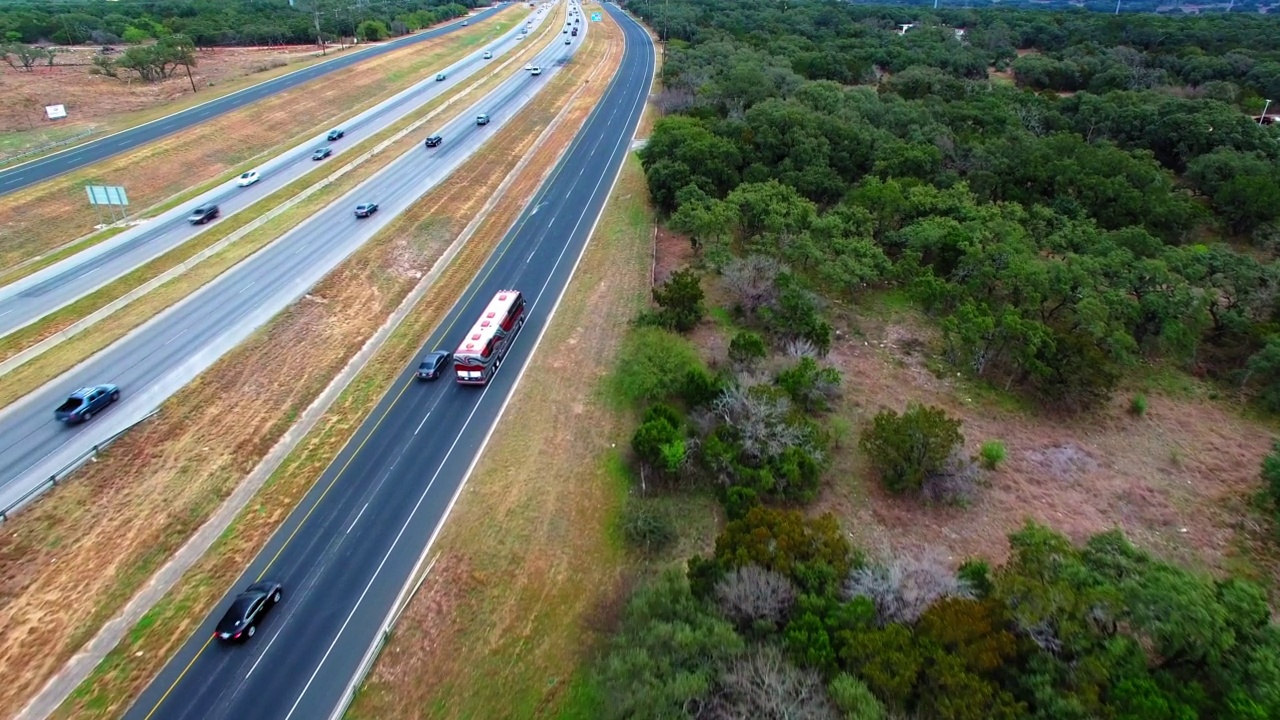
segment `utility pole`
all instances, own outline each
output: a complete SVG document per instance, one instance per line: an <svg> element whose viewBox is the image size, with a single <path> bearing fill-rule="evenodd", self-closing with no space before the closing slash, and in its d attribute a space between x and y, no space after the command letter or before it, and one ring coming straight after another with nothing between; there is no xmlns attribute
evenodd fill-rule
<svg viewBox="0 0 1280 720"><path fill-rule="evenodd" d="M322 55L327 55L325 44L321 33L319 0L312 0L313 10L314 25L317 35L317 43L322 47Z"/></svg>
<svg viewBox="0 0 1280 720"><path fill-rule="evenodd" d="M194 95L197 91L192 75L190 71L190 63L183 63Z"/></svg>

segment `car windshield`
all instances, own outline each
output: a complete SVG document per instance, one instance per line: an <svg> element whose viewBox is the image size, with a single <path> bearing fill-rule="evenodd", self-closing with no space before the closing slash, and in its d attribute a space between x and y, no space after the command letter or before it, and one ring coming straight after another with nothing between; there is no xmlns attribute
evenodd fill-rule
<svg viewBox="0 0 1280 720"><path fill-rule="evenodd" d="M251 172L247 172L243 174L242 173L241 179L246 179L252 176L254 174Z"/></svg>

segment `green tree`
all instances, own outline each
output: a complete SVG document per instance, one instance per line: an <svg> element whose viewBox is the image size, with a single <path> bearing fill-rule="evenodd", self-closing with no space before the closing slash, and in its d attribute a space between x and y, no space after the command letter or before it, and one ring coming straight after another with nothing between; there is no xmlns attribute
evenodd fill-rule
<svg viewBox="0 0 1280 720"><path fill-rule="evenodd" d="M379 20L366 20L358 24L356 31L356 36L365 41L378 41L386 39L390 36L390 31L385 23Z"/></svg>
<svg viewBox="0 0 1280 720"><path fill-rule="evenodd" d="M748 369L767 357L768 349L764 340L759 334L746 330L736 332L730 343L728 350L729 359L738 367Z"/></svg>
<svg viewBox="0 0 1280 720"><path fill-rule="evenodd" d="M828 411L831 402L840 394L841 378L839 371L830 367L820 367L813 358L803 357L795 365L780 372L775 380L778 386L784 390L798 406L809 413Z"/></svg>
<svg viewBox="0 0 1280 720"><path fill-rule="evenodd" d="M787 575L801 584L797 571L807 565L823 565L831 569L838 578L847 574L855 559L851 546L841 531L835 517L829 514L813 519L806 519L800 512L757 506L750 510L744 518L728 523L716 540L715 559L727 567L741 567L752 564Z"/></svg>
<svg viewBox="0 0 1280 720"><path fill-rule="evenodd" d="M638 327L629 331L623 341L613 379L616 390L624 398L631 402L644 403L667 400L683 390L689 373L704 368L698 352L688 340L663 329L654 327Z"/></svg>
<svg viewBox="0 0 1280 720"><path fill-rule="evenodd" d="M700 321L704 312L703 301L704 295L698 273L691 269L686 268L675 272L662 284L652 290L654 301L659 307L656 319L660 325L679 332L687 332L693 329Z"/></svg>
<svg viewBox="0 0 1280 720"><path fill-rule="evenodd" d="M643 464L664 476L672 476L678 473L684 465L688 454L688 450L684 420L679 411L666 405L658 404L649 407L646 411L643 420L632 437L632 447Z"/></svg>
<svg viewBox="0 0 1280 720"><path fill-rule="evenodd" d="M951 418L940 408L912 405L901 415L891 410L883 410L875 416L870 427L864 430L860 438L859 447L879 473L887 488L894 492L918 491L928 477L942 469L955 448L965 442L960 430L961 422Z"/></svg>

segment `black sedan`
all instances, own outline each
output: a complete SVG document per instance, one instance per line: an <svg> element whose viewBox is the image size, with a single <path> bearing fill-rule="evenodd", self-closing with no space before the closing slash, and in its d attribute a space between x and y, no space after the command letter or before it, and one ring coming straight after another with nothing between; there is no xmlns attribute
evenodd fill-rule
<svg viewBox="0 0 1280 720"><path fill-rule="evenodd" d="M251 585L236 597L217 627L215 637L227 642L247 640L255 634L257 625L265 616L268 611L281 601L282 595L282 587L280 583L272 581L261 581Z"/></svg>
<svg viewBox="0 0 1280 720"><path fill-rule="evenodd" d="M354 213L357 218L368 217L378 210L378 205L375 203L364 203L356 206Z"/></svg>
<svg viewBox="0 0 1280 720"><path fill-rule="evenodd" d="M326 136L328 141L334 141L343 138L345 135L345 131L341 129L332 129Z"/></svg>
<svg viewBox="0 0 1280 720"><path fill-rule="evenodd" d="M310 158L314 161L323 160L332 154L331 148L327 147L323 147L315 150Z"/></svg>
<svg viewBox="0 0 1280 720"><path fill-rule="evenodd" d="M429 148L433 147L437 147L441 145L442 141L442 137L437 134L426 138L425 142L425 146Z"/></svg>
<svg viewBox="0 0 1280 720"><path fill-rule="evenodd" d="M417 371L417 378L424 380L434 380L439 378L443 372L448 366L452 359L452 354L447 351L434 351L426 356L421 362Z"/></svg>

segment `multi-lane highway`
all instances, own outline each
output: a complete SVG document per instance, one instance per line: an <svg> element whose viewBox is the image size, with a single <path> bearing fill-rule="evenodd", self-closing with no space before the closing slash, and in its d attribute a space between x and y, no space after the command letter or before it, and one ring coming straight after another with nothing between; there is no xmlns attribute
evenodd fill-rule
<svg viewBox="0 0 1280 720"><path fill-rule="evenodd" d="M573 144L466 293L444 319L424 349L457 347L460 336L498 290L515 288L526 295L528 319L496 377L485 388L459 386L448 378L432 383L417 383L408 367L354 437L234 587L236 591L261 576L284 583L284 599L245 646L226 646L211 639L212 630L231 597L215 608L125 716L137 720L252 718L279 720L323 720L329 717L426 544L439 526L529 358L571 276L631 142L652 80L655 52L645 31L613 6L605 8L625 29L626 47L620 69Z"/></svg>
<svg viewBox="0 0 1280 720"><path fill-rule="evenodd" d="M503 62L505 54L524 46L518 40L523 23L449 67L430 70L423 80L340 125L346 136L330 143L323 134L302 143L259 165L260 181L243 189L232 179L172 209L155 218L0 289L0 337L14 331L98 289L144 263L172 250L321 165L332 166L352 147L407 116L436 97L459 87L465 80ZM222 217L206 225L191 225L185 219L196 206L212 202L219 204ZM331 147L333 155L320 162L312 161L311 152L318 147ZM535 13L529 18L536 28L546 17L546 11ZM443 82L434 79L438 71L447 76ZM490 60L482 57L487 50L494 55Z"/></svg>
<svg viewBox="0 0 1280 720"><path fill-rule="evenodd" d="M267 247L97 355L0 412L0 507L4 507L46 480L52 472L101 441L144 416L309 289L400 212L457 168L476 148L509 121L582 45L579 37L567 46L557 33L532 62L545 68L539 77L517 68L497 89L436 129L445 138L441 147L413 149ZM106 382L120 386L123 399L88 423L69 428L54 421L53 410L75 387ZM352 209L361 202L377 202L382 208L369 219L355 219ZM477 126L475 116L487 112L493 120L486 126Z"/></svg>
<svg viewBox="0 0 1280 720"><path fill-rule="evenodd" d="M484 19L501 10L505 5L498 5L474 16L458 20L442 27L417 33L365 49L344 54L331 60L299 70L145 124L116 133L25 163L0 171L0 196L146 144L197 124L375 56L449 33L461 28L463 22L473 22Z"/></svg>

